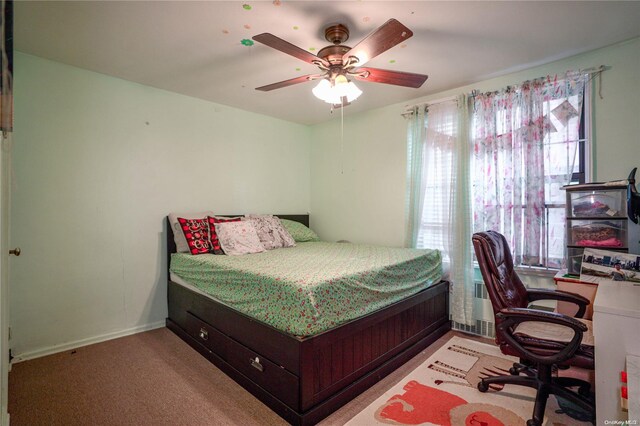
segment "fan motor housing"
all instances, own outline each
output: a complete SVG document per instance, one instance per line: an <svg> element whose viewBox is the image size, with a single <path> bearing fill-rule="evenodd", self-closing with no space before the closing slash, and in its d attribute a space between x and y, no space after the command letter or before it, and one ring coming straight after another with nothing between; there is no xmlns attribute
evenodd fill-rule
<svg viewBox="0 0 640 426"><path fill-rule="evenodd" d="M317 56L328 61L331 65L342 64L342 56L352 48L342 45L331 45L333 46L328 46L322 49L318 52Z"/></svg>
<svg viewBox="0 0 640 426"><path fill-rule="evenodd" d="M325 29L325 39L333 44L338 45L343 43L348 40L349 36L349 31L347 27L341 24L336 24L330 26Z"/></svg>

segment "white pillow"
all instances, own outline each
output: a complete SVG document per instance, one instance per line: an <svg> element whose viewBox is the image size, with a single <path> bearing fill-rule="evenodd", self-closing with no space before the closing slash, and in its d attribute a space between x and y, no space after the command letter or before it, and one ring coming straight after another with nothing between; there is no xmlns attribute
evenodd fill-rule
<svg viewBox="0 0 640 426"><path fill-rule="evenodd" d="M245 216L245 220L251 221L256 229L259 239L266 250L270 250L276 248L291 247L295 246L295 240L285 228L277 217L270 215L262 215L250 214Z"/></svg>
<svg viewBox="0 0 640 426"><path fill-rule="evenodd" d="M221 246L225 254L230 255L238 255L265 252L265 249L261 243L255 228L251 221L241 221L237 222L215 223L215 229Z"/></svg>
<svg viewBox="0 0 640 426"><path fill-rule="evenodd" d="M214 212L208 211L207 212L195 213L171 213L168 215L170 226L173 231L174 239L176 247L178 253L190 253L189 247L181 227L178 221L178 218L191 219L206 219L207 216L214 216Z"/></svg>

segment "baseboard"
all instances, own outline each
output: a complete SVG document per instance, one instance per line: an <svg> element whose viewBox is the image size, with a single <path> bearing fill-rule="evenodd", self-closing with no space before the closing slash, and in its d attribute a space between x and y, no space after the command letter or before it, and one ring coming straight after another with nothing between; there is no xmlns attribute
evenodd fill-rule
<svg viewBox="0 0 640 426"><path fill-rule="evenodd" d="M104 334L59 345L38 349L33 351L25 352L21 354L15 355L11 362L11 364L17 363L57 353L62 352L97 343L134 334L159 328L165 327L165 320L147 324L146 324L123 330Z"/></svg>

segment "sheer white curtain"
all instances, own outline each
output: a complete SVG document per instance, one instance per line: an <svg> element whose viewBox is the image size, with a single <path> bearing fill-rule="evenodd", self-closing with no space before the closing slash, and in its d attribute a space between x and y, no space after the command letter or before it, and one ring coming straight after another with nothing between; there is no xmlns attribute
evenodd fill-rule
<svg viewBox="0 0 640 426"><path fill-rule="evenodd" d="M424 167L424 139L426 119L425 114L425 108L421 106L415 106L411 112L407 132L408 136L407 141L408 145L407 150L407 221L407 228L405 245L408 247L418 247L418 235L421 225L423 201L425 194L425 179L422 178Z"/></svg>
<svg viewBox="0 0 640 426"><path fill-rule="evenodd" d="M460 95L457 99L429 106L425 117L414 112L410 125L413 130L409 137L409 189L422 192L422 199L416 195L409 199L409 217L415 219L409 230L409 239L413 247L439 249L442 253L445 270L451 283L451 314L454 321L469 325L473 323L473 274L471 250L471 216L469 186L469 161L470 149L467 128L467 106L466 97ZM414 166L420 162L421 167Z"/></svg>

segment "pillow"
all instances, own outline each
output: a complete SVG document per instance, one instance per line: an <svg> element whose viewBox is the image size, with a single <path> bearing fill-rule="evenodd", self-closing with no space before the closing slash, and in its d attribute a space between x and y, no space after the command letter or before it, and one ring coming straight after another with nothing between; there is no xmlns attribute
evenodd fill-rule
<svg viewBox="0 0 640 426"><path fill-rule="evenodd" d="M286 219L280 219L280 221L284 227L294 239L297 242L320 241L320 239L316 233L312 230L303 224L298 222Z"/></svg>
<svg viewBox="0 0 640 426"><path fill-rule="evenodd" d="M189 252L194 255L210 253L214 250L212 250L208 220L206 218L202 219L187 219L179 217L177 220L181 227L182 233L188 246Z"/></svg>
<svg viewBox="0 0 640 426"><path fill-rule="evenodd" d="M207 216L214 216L214 213L210 211L206 212L196 213L170 213L168 216L170 225L173 231L174 239L176 246L176 251L179 253L189 253L190 249L183 232L182 227L178 221L178 217L186 219L206 219Z"/></svg>
<svg viewBox="0 0 640 426"><path fill-rule="evenodd" d="M234 222L218 223L214 224L221 247L226 255L238 255L263 252L266 250L261 243L255 228L251 221L236 221Z"/></svg>
<svg viewBox="0 0 640 426"><path fill-rule="evenodd" d="M271 250L271 249L295 246L295 241L282 225L278 219L278 218L271 215L258 215L252 214L250 215L246 215L244 220L247 220L251 221L256 229L259 239L266 250Z"/></svg>
<svg viewBox="0 0 640 426"><path fill-rule="evenodd" d="M209 229L212 252L219 255L224 254L224 252L221 247L220 244L215 227L216 222L217 223L238 222L242 219L240 217L232 218L224 218L208 216L207 218Z"/></svg>

